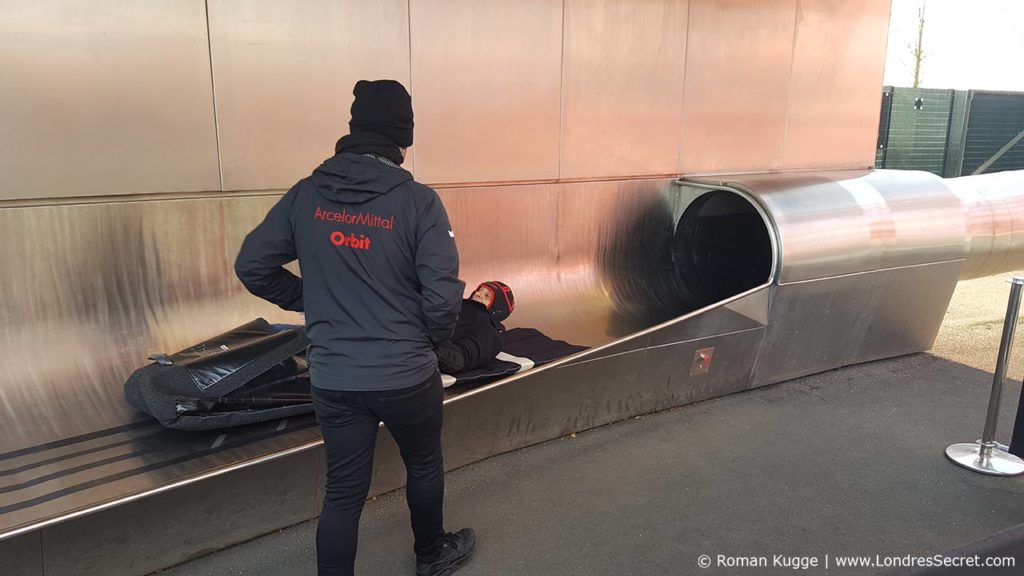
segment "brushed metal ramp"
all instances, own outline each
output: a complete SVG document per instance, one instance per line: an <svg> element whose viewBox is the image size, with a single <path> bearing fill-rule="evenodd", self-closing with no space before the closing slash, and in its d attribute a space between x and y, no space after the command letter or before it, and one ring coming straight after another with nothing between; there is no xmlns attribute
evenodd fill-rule
<svg viewBox="0 0 1024 576"><path fill-rule="evenodd" d="M148 419L0 454L0 539L226 473L315 447L322 442L312 414L224 430L193 432L166 429ZM573 419L556 418L523 420L520 427L506 425L510 410L535 410L540 399L527 398L532 394L569 393L567 382L614 364L607 374L618 375L638 367L655 332L663 340L687 339L698 342L709 329L726 335L763 329L763 325L724 306L688 317L686 328L672 323L659 329L640 333L483 386L456 386L446 392L446 420L450 446L449 463L457 466L494 453L501 447L509 449L621 418L625 414L648 412L676 402L669 398L640 401L643 391L637 390L617 401L626 404L601 411L576 410ZM503 399L487 409L494 425L486 431L477 428L482 407L492 397L507 397L512 390L515 400ZM473 403L474 422L460 423L460 414ZM488 439L483 443L463 437L468 425L474 427L473 439ZM574 387L596 385L598 381L588 376ZM722 353L712 361L727 362L727 355ZM489 437L504 428L504 438ZM635 383L638 372L624 378ZM617 394L609 392L607 397L611 403ZM674 330L675 337L663 336Z"/></svg>
<svg viewBox="0 0 1024 576"><path fill-rule="evenodd" d="M638 181L497 187L440 191L460 240L464 277L469 284L495 276L515 285L519 306L509 326L535 326L552 337L592 347L583 352L479 388L457 386L447 391L446 430L449 463L453 466L605 422L683 402L686 398L660 397L635 388L639 380L656 375L651 365L641 374L649 344L651 358L666 354L683 340L763 328L766 309L759 311L757 322L728 311L728 305L695 312L714 292L687 289L685 265L674 262L683 255L673 244L677 223L693 200L704 194L684 190L668 178ZM120 382L101 382L83 388L77 381L66 398L45 397L47 412L73 414L73 419L52 419L50 428L20 416L2 447L14 447L0 453L0 540L315 447L321 442L312 416L209 433L164 430L124 408ZM383 456L378 462L378 490L399 486L405 475L386 473L391 467ZM500 219L510 238L498 258L485 242ZM766 258L759 284L767 284L772 263L767 223L758 224L762 238L761 257ZM735 195L731 208L765 223L754 203ZM727 355L719 352L711 362L728 367ZM154 210L142 203L128 207L129 211ZM750 365L758 347L748 342ZM80 406L55 407L61 400ZM508 222L511 212L524 217ZM713 284L705 270L703 283ZM683 317L689 328L678 326Z"/></svg>

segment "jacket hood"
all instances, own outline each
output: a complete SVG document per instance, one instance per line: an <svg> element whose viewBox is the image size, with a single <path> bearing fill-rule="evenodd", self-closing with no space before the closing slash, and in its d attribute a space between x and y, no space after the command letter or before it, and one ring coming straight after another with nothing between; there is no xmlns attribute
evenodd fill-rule
<svg viewBox="0 0 1024 576"><path fill-rule="evenodd" d="M349 204L360 204L387 193L402 184L413 179L412 175L406 170L387 166L375 158L351 153L339 153L323 162L311 175L311 180L320 194L333 201Z"/></svg>

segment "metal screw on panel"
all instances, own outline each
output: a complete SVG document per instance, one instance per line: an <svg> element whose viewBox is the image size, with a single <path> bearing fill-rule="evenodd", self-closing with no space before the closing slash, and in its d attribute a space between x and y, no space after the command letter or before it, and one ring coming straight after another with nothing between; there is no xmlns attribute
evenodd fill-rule
<svg viewBox="0 0 1024 576"><path fill-rule="evenodd" d="M709 372L715 349L714 347L710 347L697 350L695 353L693 362L691 366L690 376L694 376L708 373Z"/></svg>

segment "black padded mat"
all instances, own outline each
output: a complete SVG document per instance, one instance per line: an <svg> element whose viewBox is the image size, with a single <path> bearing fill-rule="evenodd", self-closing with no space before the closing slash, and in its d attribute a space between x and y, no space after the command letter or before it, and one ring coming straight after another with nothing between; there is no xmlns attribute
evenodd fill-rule
<svg viewBox="0 0 1024 576"><path fill-rule="evenodd" d="M574 345L564 341L552 339L536 329L528 328L515 328L502 333L502 351L496 359L483 367L455 375L442 374L445 388L456 385L477 385L492 381L538 366L549 363L564 357L587 349L587 347Z"/></svg>

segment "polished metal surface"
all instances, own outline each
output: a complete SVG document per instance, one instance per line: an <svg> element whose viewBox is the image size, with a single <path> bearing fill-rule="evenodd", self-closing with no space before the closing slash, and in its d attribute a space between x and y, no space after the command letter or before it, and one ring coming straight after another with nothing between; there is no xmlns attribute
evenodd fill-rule
<svg viewBox="0 0 1024 576"><path fill-rule="evenodd" d="M558 178L561 55L562 51L562 3L540 0L510 2L502 0L409 0L413 99L416 112L416 169L419 180L434 183L516 181Z"/></svg>
<svg viewBox="0 0 1024 576"><path fill-rule="evenodd" d="M232 196L207 199L51 206L0 209L0 227L6 235L0 246L0 261L9 272L0 276L0 327L0 421L4 422L0 453L127 423L139 417L122 400L121 383L155 351L173 352L194 342L197 336L217 333L261 315L272 321L295 321L299 318L248 296L232 274L233 261L244 235L259 221L277 197L273 196Z"/></svg>
<svg viewBox="0 0 1024 576"><path fill-rule="evenodd" d="M45 502L0 513L0 529L161 487L204 470L262 457L313 439L305 431L258 443L256 447L193 456L194 448L167 446L162 438L139 440L135 428L118 431L143 419L122 401L122 383L152 352L177 350L200 338L260 315L272 321L297 321L297 317L249 296L234 279L230 266L245 233L260 220L277 195L225 195L208 198L0 209L0 224L12 240L0 245L0 258L20 272L0 277L0 288L6 296L0 304L2 375L0 395L4 433L0 440L0 454L15 455L5 470L8 490L0 494L0 510L44 497ZM518 307L508 326L533 326L554 337L597 348L591 353L602 354L601 346L691 310L686 302L672 299L673 271L666 247L687 194L669 179L441 190L461 248L464 279L471 285L499 277L515 287ZM86 444L61 445L59 450L21 454L24 449L86 435ZM484 241L499 227L509 234L500 242ZM128 476L91 486L114 473Z"/></svg>
<svg viewBox="0 0 1024 576"><path fill-rule="evenodd" d="M716 180L721 186L743 192L764 208L778 235L778 269L767 330L752 385L763 385L819 372L830 368L930 349L967 256L965 206L944 184L942 179L928 173L896 171L837 171L814 173L743 175ZM697 178L682 183L710 186L715 180Z"/></svg>
<svg viewBox="0 0 1024 576"><path fill-rule="evenodd" d="M705 184L729 184L742 191L754 190L778 229L782 272L777 280L782 284L866 271L963 260L958 277L965 279L1012 271L1024 267L1024 197L1021 193L1024 171L946 179L925 172L880 170L876 171L846 171L742 175L720 178L696 178L692 181Z"/></svg>
<svg viewBox="0 0 1024 576"><path fill-rule="evenodd" d="M962 279L982 277L1024 268L1024 197L1021 193L1024 179L1024 170L983 175L969 176L945 180L945 184L963 203L966 214L967 242L967 258L961 274Z"/></svg>
<svg viewBox="0 0 1024 576"><path fill-rule="evenodd" d="M449 403L490 403L499 394L504 407L497 424L481 420L487 409L479 406L449 433L465 461L630 415L862 361L928 349L968 254L963 213L968 209L935 177L919 172L839 172L671 180L659 179L441 189L458 240L467 284L500 277L515 288L519 305L508 325L535 327L556 338L593 347L576 357L477 389L452 390ZM0 210L0 224L13 240L0 245L0 257L21 273L0 277L3 361L1 393L5 429L0 453L9 456L0 487L1 526L29 525L205 477L208 471L247 465L317 443L316 430L302 428L205 454L216 438L175 445L159 434L149 437L135 428L140 419L121 400L121 382L153 352L178 349L204 336L259 315L274 321L296 321L295 317L247 295L233 279L230 265L242 237L276 199L275 193L172 200L9 208ZM735 196L753 218L743 225L763 228L764 270L759 289L706 306L686 288L717 281L699 268L681 267L679 226L704 198L720 192ZM696 352L715 348L707 384L688 380ZM500 441L489 435L523 416L525 428ZM951 223L929 237L925 231L940 217ZM523 413L512 413L513 397L521 397ZM734 243L746 238L739 229L729 229ZM958 182L962 188L991 176ZM950 215L955 205L961 209L960 221Z"/></svg>
<svg viewBox="0 0 1024 576"><path fill-rule="evenodd" d="M678 172L678 164L683 101L683 76L685 64L688 0L659 0L643 2L625 2L621 0L566 0L562 81L561 163L560 178L590 178L610 176L673 174Z"/></svg>
<svg viewBox="0 0 1024 576"><path fill-rule="evenodd" d="M712 319L705 324L706 330L687 340L679 340L637 351L602 357L592 350L571 361L565 361L470 391L449 400L445 416L446 466L452 468L513 449L625 418L746 388L763 326L753 325L746 330L730 331ZM716 365L706 374L689 377L685 361L673 366L680 358L691 358L696 350L708 345L716 346ZM709 315L727 322L732 321L735 313L723 305L710 309L694 312L637 334L636 339L651 339L662 330L698 316ZM759 293L768 288L762 287L730 300L759 299ZM402 481L402 477L394 477L391 482Z"/></svg>
<svg viewBox="0 0 1024 576"><path fill-rule="evenodd" d="M768 329L757 365L753 386L775 383L842 366L927 350L931 348L956 284L960 261L939 263L866 272L776 286L772 295Z"/></svg>
<svg viewBox="0 0 1024 576"><path fill-rule="evenodd" d="M883 170L872 172L822 172L790 174L743 175L724 179L740 190L755 191L758 200L772 216L779 233L781 270L778 282L782 284L882 269L964 259L964 210L960 201L944 184L942 179L929 173Z"/></svg>
<svg viewBox="0 0 1024 576"><path fill-rule="evenodd" d="M288 188L324 159L332 155L336 139L347 133L353 86L358 79L391 78L409 87L410 73L408 5L406 0L337 0L295 3L266 0L209 0L210 42L225 190L258 190Z"/></svg>
<svg viewBox="0 0 1024 576"><path fill-rule="evenodd" d="M883 69L877 63L885 59L889 22L890 0L798 0L783 162L784 169L867 168L873 166L878 133L879 105L878 87L882 85Z"/></svg>
<svg viewBox="0 0 1024 576"><path fill-rule="evenodd" d="M5 247L4 262L25 261L23 276L6 278L5 293L14 296L3 310L7 324L15 327L6 350L4 398L9 435L5 434L1 517L5 534L110 506L313 445L317 437L313 427L204 436L165 434L128 411L120 400L120 382L152 350L171 350L191 341L189 334L205 333L233 321L236 314L262 314L284 320L292 319L242 294L230 279L230 260L243 233L258 220L275 196L233 196L208 199L7 209L0 213L20 241ZM662 243L670 237L685 194L664 180L514 187L455 190L442 191L459 236L481 237L519 211L520 241L508 243L500 259L482 242L463 242L467 278L502 277L516 285L520 303L516 321L574 341L598 345L659 316L671 319L678 314L659 305L654 316L638 315L645 297L664 295L657 266L646 293L631 262L645 252L655 253L646 238ZM636 380L649 336L642 332L619 345L594 348L581 370ZM755 296L757 304L722 309L728 321L722 328L749 340L767 314L767 299ZM48 237L47 249L66 255L56 261L70 276L46 283L53 270L34 265L29 247ZM714 331L713 316L706 317L675 335L665 334L659 342L667 351ZM604 404L602 419L612 418L623 408L640 410L660 402L643 401L632 395L624 403ZM46 338L46 326L81 326L61 341L55 331ZM98 302L81 317L74 316L78 302ZM559 230L589 229L590 235L558 234ZM517 443L539 438L528 427ZM498 206L491 222L482 206ZM625 313L612 314L617 302L624 305ZM33 326L32 318L46 318L43 326ZM588 402L600 401L596 396L581 396ZM744 378L728 386L746 386Z"/></svg>
<svg viewBox="0 0 1024 576"><path fill-rule="evenodd" d="M318 446L321 435L311 414L296 418L241 428L200 433L185 433L163 429L155 422L145 421L98 431L90 435L67 438L57 444L32 446L22 450L0 454L0 539L32 529L52 525L56 519L65 520L137 499L140 495L162 493L202 478L214 477L242 465L276 459Z"/></svg>
<svg viewBox="0 0 1024 576"><path fill-rule="evenodd" d="M41 551L47 576L146 576L194 558L205 550L209 552L251 539L277 527L292 526L318 513L321 507L315 497L317 480L321 477L322 447L316 447L263 462L260 466L236 470L115 507L49 526L35 533L42 536Z"/></svg>
<svg viewBox="0 0 1024 576"><path fill-rule="evenodd" d="M85 2L74 0L15 0L0 2L0 173L0 200L214 190L219 188L216 137L207 45L205 9L203 0L155 0L139 3L104 0Z"/></svg>
<svg viewBox="0 0 1024 576"><path fill-rule="evenodd" d="M1024 461L1016 456L1005 451L985 446L979 443L956 443L946 448L945 454L952 462L964 468L988 475L999 476L1015 476L1024 474Z"/></svg>
<svg viewBox="0 0 1024 576"><path fill-rule="evenodd" d="M846 171L811 173L749 175L683 181L684 186L718 186L743 192L764 208L777 233L779 263L767 332L752 384L763 385L818 372L833 367L930 349L958 278L1009 271L1024 264L1024 252L1010 248L1015 219L1024 214L1021 192L1024 173L1010 173L999 178L978 177L944 180L926 172L883 171L866 172Z"/></svg>
<svg viewBox="0 0 1024 576"><path fill-rule="evenodd" d="M453 465L624 417L853 363L928 349L968 254L964 205L938 179L924 173L883 171L774 174L688 180L655 179L441 189L458 240L467 284L500 277L515 288L519 305L508 325L537 327L550 336L593 347L577 356L476 389L451 390ZM194 435L183 443L150 429L121 400L121 382L153 352L178 349L203 336L260 315L277 322L296 318L247 295L233 280L230 263L243 237L277 197L257 194L174 200L9 208L0 210L0 223L13 240L0 245L0 257L21 273L2 276L3 366L1 393L5 429L0 453L7 461L0 469L0 532L90 510L221 472L313 446L318 440L315 428L247 432L233 443ZM679 266L687 254L678 229L703 198L722 193L733 195L753 218L743 225L764 229L764 274L757 289L705 306L686 287L717 281L713 276L686 277L701 269ZM715 348L708 374L690 373L695 353ZM952 223L930 237L924 232L939 216ZM720 204L708 216L719 217L734 204ZM464 401L474 407L463 416L454 416ZM750 237L730 228L734 243Z"/></svg>
<svg viewBox="0 0 1024 576"><path fill-rule="evenodd" d="M951 261L923 265L884 269L871 274L875 279L868 291L870 298L868 306L853 326L859 336L857 342L848 350L843 365L870 361L923 351L931 349L956 286L961 261ZM795 327L796 318L789 322Z"/></svg>
<svg viewBox="0 0 1024 576"><path fill-rule="evenodd" d="M683 116L680 170L684 173L703 173L727 171L746 172L781 168L785 138L797 0L690 0L689 22L683 102Z"/></svg>
<svg viewBox="0 0 1024 576"><path fill-rule="evenodd" d="M0 540L0 566L6 574L11 574L21 576L44 576L41 537L40 532L26 534L15 538Z"/></svg>
<svg viewBox="0 0 1024 576"><path fill-rule="evenodd" d="M121 382L153 352L178 350L198 339L262 315L272 321L297 321L298 317L249 296L235 279L231 267L240 242L276 199L276 195L232 195L200 199L10 208L0 210L0 225L10 240L0 244L0 261L19 273L0 275L0 323L5 327L0 344L0 408L6 427L0 442L0 453L133 421L134 414L121 398ZM670 179L441 190L460 244L464 280L470 285L500 277L514 286L520 305L508 325L537 327L554 336L585 345L599 345L652 324L679 315L666 293L673 288L663 260L641 259L650 241L660 245L670 239L675 222L670 200L679 193ZM509 231L499 248L480 239L492 238L495 228ZM653 317L646 318L646 299L655 299L661 307ZM648 281L635 277L637 270L659 274Z"/></svg>

